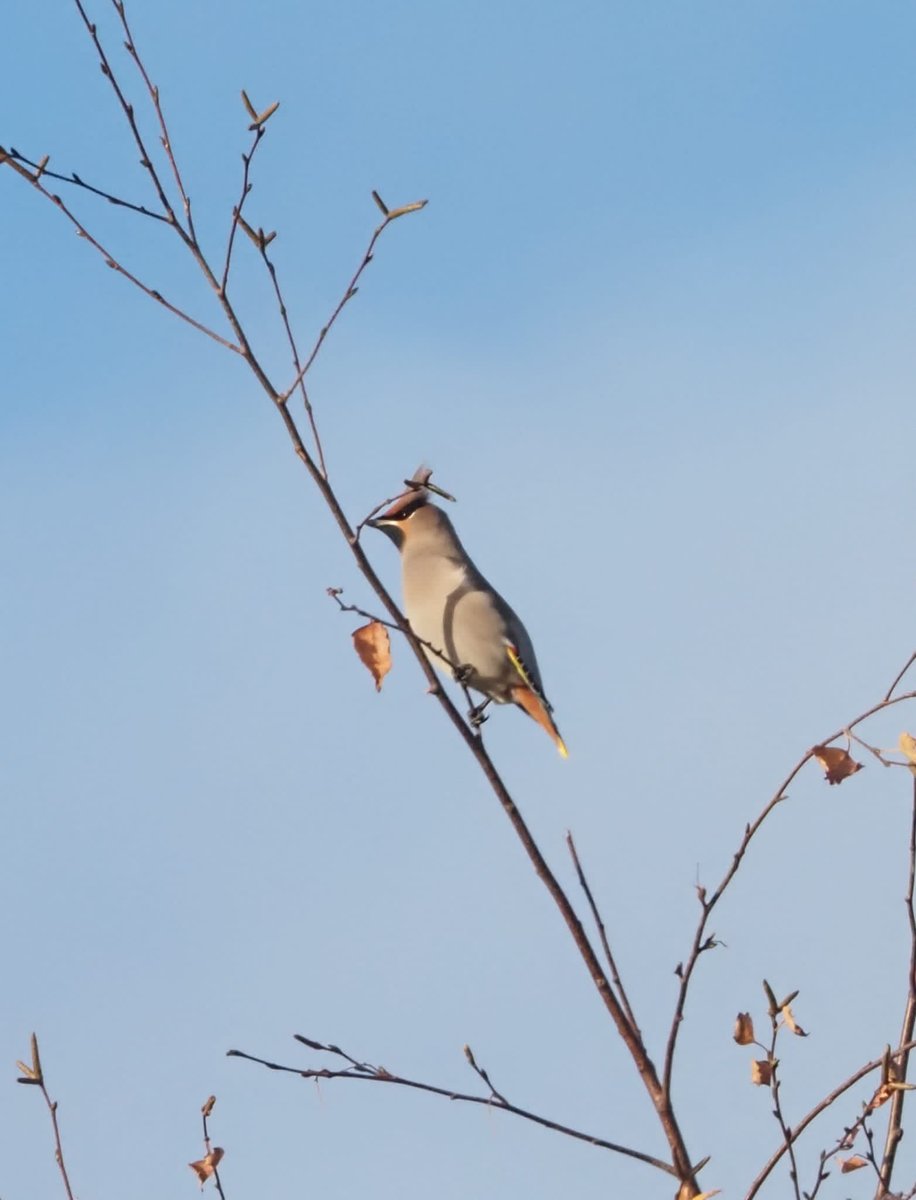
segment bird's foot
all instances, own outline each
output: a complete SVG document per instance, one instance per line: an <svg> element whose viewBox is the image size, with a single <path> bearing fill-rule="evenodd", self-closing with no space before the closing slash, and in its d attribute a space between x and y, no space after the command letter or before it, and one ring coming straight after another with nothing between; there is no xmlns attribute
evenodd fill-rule
<svg viewBox="0 0 916 1200"><path fill-rule="evenodd" d="M453 668L453 677L456 682L463 686L467 684L473 673L473 667L469 664L464 664Z"/></svg>
<svg viewBox="0 0 916 1200"><path fill-rule="evenodd" d="M484 711L490 702L489 698L480 704L470 708L467 715L469 722L473 729L478 729L488 718Z"/></svg>

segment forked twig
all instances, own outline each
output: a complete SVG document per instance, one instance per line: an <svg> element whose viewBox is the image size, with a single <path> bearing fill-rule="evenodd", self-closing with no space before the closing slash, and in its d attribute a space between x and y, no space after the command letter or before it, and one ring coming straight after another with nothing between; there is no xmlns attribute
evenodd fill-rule
<svg viewBox="0 0 916 1200"><path fill-rule="evenodd" d="M715 890L709 895L704 887L697 890L702 909L688 957L680 966L677 973L680 981L666 1047L662 1079L665 1092L670 1095L674 1058L692 976L702 952L714 945L706 931L713 911L733 880L753 839L775 808L787 798L787 790L806 764L814 758L813 748L801 756L754 821L748 824L730 864ZM830 736L821 740L820 745L827 745L842 737L875 714L893 706L916 698L916 690L893 696L889 694ZM904 675L902 670L897 677L898 681Z"/></svg>
<svg viewBox="0 0 916 1200"><path fill-rule="evenodd" d="M228 1050L227 1056L240 1058L260 1065L272 1071L293 1074L306 1079L344 1079L393 1084L443 1097L450 1100L485 1106L493 1110L500 1110L597 1147L641 1161L671 1175L677 1174L672 1165L639 1150L618 1144L565 1125L507 1102L494 1093L484 1096L465 1093L397 1075L384 1068L356 1060L335 1046L326 1045L296 1034L297 1039L310 1047L343 1057L351 1065L341 1070L325 1068L303 1068L280 1064L240 1050Z"/></svg>

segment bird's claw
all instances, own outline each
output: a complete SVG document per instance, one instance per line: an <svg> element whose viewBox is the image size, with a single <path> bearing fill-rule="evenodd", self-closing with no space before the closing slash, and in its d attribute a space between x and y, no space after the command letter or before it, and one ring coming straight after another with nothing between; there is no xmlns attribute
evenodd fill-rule
<svg viewBox="0 0 916 1200"><path fill-rule="evenodd" d="M468 720L470 724L474 729L478 729L483 723L489 719L488 715L484 711L485 705L475 706L470 709L468 713Z"/></svg>

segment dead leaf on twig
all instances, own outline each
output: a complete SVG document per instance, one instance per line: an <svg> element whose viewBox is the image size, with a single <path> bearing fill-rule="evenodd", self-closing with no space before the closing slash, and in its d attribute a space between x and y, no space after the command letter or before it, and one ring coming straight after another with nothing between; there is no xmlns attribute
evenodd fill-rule
<svg viewBox="0 0 916 1200"><path fill-rule="evenodd" d="M866 1159L860 1155L854 1155L847 1159L837 1158L839 1164L841 1173L849 1173L859 1169L868 1165Z"/></svg>
<svg viewBox="0 0 916 1200"><path fill-rule="evenodd" d="M794 1035L802 1037L807 1037L808 1033L799 1026L795 1019L790 1006L787 1004L782 1007L781 1012L782 1017L785 1024Z"/></svg>
<svg viewBox="0 0 916 1200"><path fill-rule="evenodd" d="M839 784L845 779L863 768L863 765L852 758L848 751L840 747L817 745L812 748L812 753L825 770L825 778L830 785Z"/></svg>
<svg viewBox="0 0 916 1200"><path fill-rule="evenodd" d="M211 1177L224 1155L224 1150L219 1147L214 1147L203 1159L192 1162L189 1165L199 1179L202 1188L207 1179Z"/></svg>
<svg viewBox="0 0 916 1200"><path fill-rule="evenodd" d="M377 691L381 690L383 680L391 667L390 639L387 628L379 621L372 621L366 625L359 628L352 634L355 649L361 660L373 676Z"/></svg>
<svg viewBox="0 0 916 1200"><path fill-rule="evenodd" d="M755 1040L753 1022L749 1013L739 1013L736 1018L733 1036L736 1043L740 1045L744 1045L753 1044Z"/></svg>
<svg viewBox="0 0 916 1200"><path fill-rule="evenodd" d="M767 1086L771 1083L773 1066L771 1060L753 1060L751 1064L751 1079L752 1083L758 1086Z"/></svg>

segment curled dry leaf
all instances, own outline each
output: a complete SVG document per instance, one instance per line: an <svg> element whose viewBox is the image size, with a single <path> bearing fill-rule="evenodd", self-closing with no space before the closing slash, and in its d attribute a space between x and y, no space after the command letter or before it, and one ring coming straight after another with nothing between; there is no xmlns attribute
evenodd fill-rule
<svg viewBox="0 0 916 1200"><path fill-rule="evenodd" d="M785 1024L794 1035L802 1037L807 1037L808 1033L800 1027L796 1021L789 1005L787 1004L782 1007L781 1012L782 1017Z"/></svg>
<svg viewBox="0 0 916 1200"><path fill-rule="evenodd" d="M755 1039L752 1019L749 1013L739 1013L736 1018L733 1036L736 1043L740 1045L746 1045L754 1043Z"/></svg>
<svg viewBox="0 0 916 1200"><path fill-rule="evenodd" d="M771 1083L773 1066L771 1060L753 1060L751 1064L751 1079L752 1083L758 1086L767 1086Z"/></svg>
<svg viewBox="0 0 916 1200"><path fill-rule="evenodd" d="M892 1083L888 1081L879 1085L872 1098L866 1106L866 1113L872 1112L887 1102L890 1098L893 1092L894 1088Z"/></svg>
<svg viewBox="0 0 916 1200"><path fill-rule="evenodd" d="M390 640L387 628L378 621L372 621L366 625L359 628L352 635L355 649L361 660L373 676L377 691L381 690L382 682L391 667Z"/></svg>
<svg viewBox="0 0 916 1200"><path fill-rule="evenodd" d="M219 1147L215 1147L202 1159L188 1164L199 1180L202 1188L207 1179L213 1175L216 1168L224 1155L224 1150Z"/></svg>
<svg viewBox="0 0 916 1200"><path fill-rule="evenodd" d="M840 747L817 745L812 748L812 753L825 770L825 778L829 784L839 784L845 779L863 768L863 764L853 760L848 751Z"/></svg>
<svg viewBox="0 0 916 1200"><path fill-rule="evenodd" d="M711 1198L720 1194L722 1189L715 1189L711 1191L706 1191L695 1197L695 1200L711 1200Z"/></svg>
<svg viewBox="0 0 916 1200"><path fill-rule="evenodd" d="M866 1159L860 1155L854 1155L847 1159L838 1158L841 1173L849 1173L859 1169L868 1165Z"/></svg>

